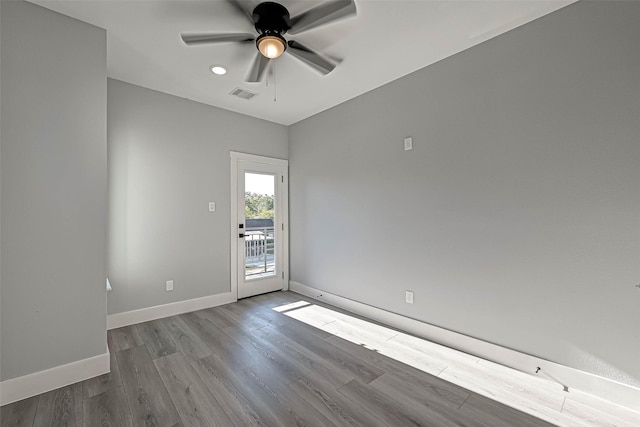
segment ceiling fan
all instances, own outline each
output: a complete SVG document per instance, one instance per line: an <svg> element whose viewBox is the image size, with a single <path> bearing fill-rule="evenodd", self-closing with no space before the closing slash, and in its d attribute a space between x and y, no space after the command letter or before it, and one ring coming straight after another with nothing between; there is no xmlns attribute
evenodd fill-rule
<svg viewBox="0 0 640 427"><path fill-rule="evenodd" d="M248 18L257 31L258 36L249 33L205 34L193 34L185 33L181 34L181 38L187 46L219 43L234 42L243 44L255 42L258 52L246 80L248 82L261 82L270 62L286 52L325 75L329 73L337 66L337 62L318 53L294 40L286 40L284 36L287 33L295 35L357 13L354 0L332 0L317 6L292 18L286 8L279 3L271 2L262 2L251 10L246 2L238 0L227 0L241 13Z"/></svg>

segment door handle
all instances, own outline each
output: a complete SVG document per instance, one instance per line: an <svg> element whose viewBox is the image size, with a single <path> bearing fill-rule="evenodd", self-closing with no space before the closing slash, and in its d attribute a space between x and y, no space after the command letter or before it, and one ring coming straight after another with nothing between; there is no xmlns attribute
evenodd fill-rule
<svg viewBox="0 0 640 427"><path fill-rule="evenodd" d="M239 233L239 238L243 238L246 236L242 233Z"/></svg>

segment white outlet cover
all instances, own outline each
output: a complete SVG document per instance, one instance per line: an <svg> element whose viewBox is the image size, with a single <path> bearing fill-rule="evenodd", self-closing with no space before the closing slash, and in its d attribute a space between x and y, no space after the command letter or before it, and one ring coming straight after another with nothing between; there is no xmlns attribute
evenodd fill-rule
<svg viewBox="0 0 640 427"><path fill-rule="evenodd" d="M406 291L406 303L408 303L413 304L414 300L414 293L411 291Z"/></svg>
<svg viewBox="0 0 640 427"><path fill-rule="evenodd" d="M166 291L172 291L173 289L174 284L173 280L170 280L166 282Z"/></svg>
<svg viewBox="0 0 640 427"><path fill-rule="evenodd" d="M216 208L216 206L215 202L209 202L209 212L215 212Z"/></svg>
<svg viewBox="0 0 640 427"><path fill-rule="evenodd" d="M408 137L404 139L404 150L411 150L412 148L412 137Z"/></svg>

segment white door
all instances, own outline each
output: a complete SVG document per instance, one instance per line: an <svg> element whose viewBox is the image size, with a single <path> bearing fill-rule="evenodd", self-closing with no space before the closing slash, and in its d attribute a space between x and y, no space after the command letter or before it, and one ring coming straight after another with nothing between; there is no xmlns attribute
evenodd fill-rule
<svg viewBox="0 0 640 427"><path fill-rule="evenodd" d="M288 165L286 160L276 159L231 152L232 168L232 213L232 235L232 287L237 288L237 297L242 298L273 291L287 289L288 273L288 254L287 213L288 207L287 174Z"/></svg>

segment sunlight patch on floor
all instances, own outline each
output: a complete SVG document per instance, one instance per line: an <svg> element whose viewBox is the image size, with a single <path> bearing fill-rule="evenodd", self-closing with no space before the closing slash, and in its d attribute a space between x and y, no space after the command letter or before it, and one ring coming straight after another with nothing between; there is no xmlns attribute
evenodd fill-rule
<svg viewBox="0 0 640 427"><path fill-rule="evenodd" d="M637 427L640 423L640 413L575 390L565 392L562 385L543 378L530 375L387 327L305 301L299 301L272 308L289 317L327 332L335 336L450 382L551 423L561 426Z"/></svg>

